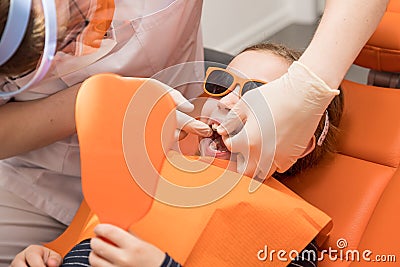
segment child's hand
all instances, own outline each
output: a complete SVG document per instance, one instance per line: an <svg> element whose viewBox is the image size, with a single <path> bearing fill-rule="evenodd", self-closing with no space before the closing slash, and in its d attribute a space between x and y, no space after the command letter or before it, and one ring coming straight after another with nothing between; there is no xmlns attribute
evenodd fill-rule
<svg viewBox="0 0 400 267"><path fill-rule="evenodd" d="M125 231L118 227L107 224L100 224L95 229L95 234L99 237L91 239L91 245L92 251L89 257L89 262L93 267L114 266L147 267L159 267L162 263L166 254L156 247L136 237L131 233ZM101 239L101 237L113 243L111 244Z"/></svg>
<svg viewBox="0 0 400 267"><path fill-rule="evenodd" d="M46 267L44 266L52 267L56 267L61 265L62 259L61 255L54 251L50 249L43 246L37 245L31 245L18 254L16 256L12 262L10 266L13 267Z"/></svg>

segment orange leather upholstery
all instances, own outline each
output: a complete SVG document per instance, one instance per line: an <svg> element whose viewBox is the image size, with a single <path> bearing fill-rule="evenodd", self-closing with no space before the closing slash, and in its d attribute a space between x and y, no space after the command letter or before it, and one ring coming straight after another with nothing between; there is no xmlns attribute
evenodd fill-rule
<svg viewBox="0 0 400 267"><path fill-rule="evenodd" d="M399 96L400 90L390 89L363 85L348 81L344 81L342 85L345 99L345 114L340 126L342 131L340 146L340 152L343 154L375 163L392 167L397 167L400 161L400 120L396 120L394 114L400 114Z"/></svg>
<svg viewBox="0 0 400 267"><path fill-rule="evenodd" d="M390 0L387 10L380 23L377 29L360 53L355 62L355 64L374 70L390 72L399 72L400 68L400 63L399 59L400 53L400 33L398 25L400 25L400 1L396 0Z"/></svg>
<svg viewBox="0 0 400 267"><path fill-rule="evenodd" d="M338 153L326 159L320 164L298 176L283 182L301 196L332 217L334 226L329 238L321 249L335 249L344 252L357 249L361 259L351 257L347 260L330 260L326 256L319 266L377 266L377 261L383 259L387 261L378 266L398 266L400 259L400 242L398 241L400 220L399 210L400 206L400 122L399 118L400 110L400 90L366 85L344 80L342 86L344 95L345 109L340 127L341 131ZM400 26L400 0L390 1L386 14L377 30L360 54L355 63L361 66L381 71L400 72ZM366 258L372 261L363 260L362 253L368 249L373 253ZM348 242L343 249L338 249L338 240ZM398 256L395 263L392 255Z"/></svg>
<svg viewBox="0 0 400 267"><path fill-rule="evenodd" d="M363 234L359 244L359 250L364 250L368 249L372 251L376 251L384 255L391 255L399 251L399 241L398 243L399 232L398 228L400 224L400 216L398 212L400 208L399 194L400 182L400 171L398 168L396 174L391 178L374 210L369 222ZM381 265L385 266L398 266L399 257L397 253L397 262L390 262ZM358 266L366 266L362 263L354 262L351 267Z"/></svg>
<svg viewBox="0 0 400 267"><path fill-rule="evenodd" d="M400 158L399 154L400 148L400 125L392 114L400 114L400 105L396 104L389 107L388 103L392 101L400 104L400 92L394 89L390 90L368 86L357 85L351 82L343 82L343 91L345 98L345 108L341 128L342 134L338 153L330 157L314 168L292 179L285 181L285 184L305 199L331 216L334 224L329 240L324 244L323 249L337 249L337 241L344 238L347 242L347 249L357 249L370 220L373 216L378 203L394 177L395 172L399 165ZM349 263L328 261L321 263L321 266L349 266ZM371 109L372 103L386 103L381 109ZM388 236L399 231L394 228L388 230ZM378 247L393 246L381 242ZM393 249L392 254L400 248L397 244ZM377 250L376 254L384 252ZM385 102L389 97L391 101Z"/></svg>

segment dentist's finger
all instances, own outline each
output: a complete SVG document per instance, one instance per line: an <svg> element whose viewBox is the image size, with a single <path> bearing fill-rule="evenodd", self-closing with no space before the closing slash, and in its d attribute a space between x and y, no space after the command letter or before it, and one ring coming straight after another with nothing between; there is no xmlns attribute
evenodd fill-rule
<svg viewBox="0 0 400 267"><path fill-rule="evenodd" d="M253 177L257 171L257 167L258 167L257 161L256 161L253 159L248 158L244 165L244 169L242 171L243 174L249 177Z"/></svg>
<svg viewBox="0 0 400 267"><path fill-rule="evenodd" d="M188 133L182 130L178 129L175 130L175 134L174 136L176 141L179 141L185 138L188 134ZM179 147L178 145L177 149Z"/></svg>
<svg viewBox="0 0 400 267"><path fill-rule="evenodd" d="M182 130L188 133L191 133L199 136L206 137L210 137L212 133L212 129L205 123L195 119L192 117L182 112L178 111L176 111L177 121L177 128Z"/></svg>
<svg viewBox="0 0 400 267"><path fill-rule="evenodd" d="M194 105L187 100L180 92L164 84L165 87L168 88L168 92L171 97L172 97L174 101L177 106L177 110L179 110L183 112L189 112L193 111L194 107Z"/></svg>
<svg viewBox="0 0 400 267"><path fill-rule="evenodd" d="M248 135L244 127L243 129L239 131L240 132L235 135L230 137L231 136L222 136L222 139L227 149L233 153L242 153L242 154L249 150L249 142Z"/></svg>
<svg viewBox="0 0 400 267"><path fill-rule="evenodd" d="M253 177L258 171L258 166L257 161L256 161L252 158L250 158L250 153L252 153L248 150L237 154L237 172L245 175L249 177Z"/></svg>
<svg viewBox="0 0 400 267"><path fill-rule="evenodd" d="M166 90L173 99L176 105L177 105L177 109L182 111L185 112L190 112L194 109L194 105L189 102L179 91L173 88L166 84L155 79L148 79L149 82L152 82L160 86Z"/></svg>
<svg viewBox="0 0 400 267"><path fill-rule="evenodd" d="M243 125L247 118L247 110L245 102L239 101L229 112L226 117L224 121L217 127L217 133L223 136L225 135L229 135L235 132L238 132L243 126Z"/></svg>

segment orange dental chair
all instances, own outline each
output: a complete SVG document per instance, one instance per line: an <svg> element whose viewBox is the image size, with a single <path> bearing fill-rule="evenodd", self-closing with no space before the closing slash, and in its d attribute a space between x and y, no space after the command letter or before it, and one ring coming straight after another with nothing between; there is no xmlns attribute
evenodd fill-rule
<svg viewBox="0 0 400 267"><path fill-rule="evenodd" d="M318 266L399 266L400 258L400 227L400 167L400 90L393 88L400 88L400 10L400 1L392 0L379 26L357 58L355 64L371 69L368 79L369 86L345 80L342 84L344 95L345 108L340 127L341 131L338 153L324 162L300 175L283 182L290 188L305 199L331 216L334 225L330 237L321 249L334 249L343 248L343 253L347 250L357 250L361 253L367 250L371 250L370 262L363 260L360 254L360 260L330 260L325 258ZM393 256L396 256L396 263Z"/></svg>

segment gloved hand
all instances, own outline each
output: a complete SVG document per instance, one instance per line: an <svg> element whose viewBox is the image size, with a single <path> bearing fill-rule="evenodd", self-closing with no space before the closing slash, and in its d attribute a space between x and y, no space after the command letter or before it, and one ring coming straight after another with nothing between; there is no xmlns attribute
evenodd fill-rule
<svg viewBox="0 0 400 267"><path fill-rule="evenodd" d="M212 129L206 124L205 123L195 119L192 117L180 111L176 111L177 121L177 128L176 137L179 140L183 139L189 133L204 137L208 137L212 135Z"/></svg>
<svg viewBox="0 0 400 267"><path fill-rule="evenodd" d="M184 113L185 112L189 112L193 111L194 107L180 92L169 86L157 80L153 79L149 79L149 81L154 82L160 85L167 90L169 94L173 99L176 105L177 105L176 110L177 125L176 138L181 139L185 137L187 133L195 134L199 136L206 137L210 136L212 133L212 129L206 124Z"/></svg>
<svg viewBox="0 0 400 267"><path fill-rule="evenodd" d="M232 109L228 114L227 118L217 129L218 133L224 136L224 141L228 149L235 153L240 153L238 157L238 170L249 176L264 179L271 175L275 171L284 172L292 166L302 155L310 141L325 110L335 95L339 94L339 90L330 89L327 84L300 62L294 62L290 67L287 73L278 79L246 93ZM239 132L231 137L227 135L235 132ZM255 186L254 182L250 187Z"/></svg>

